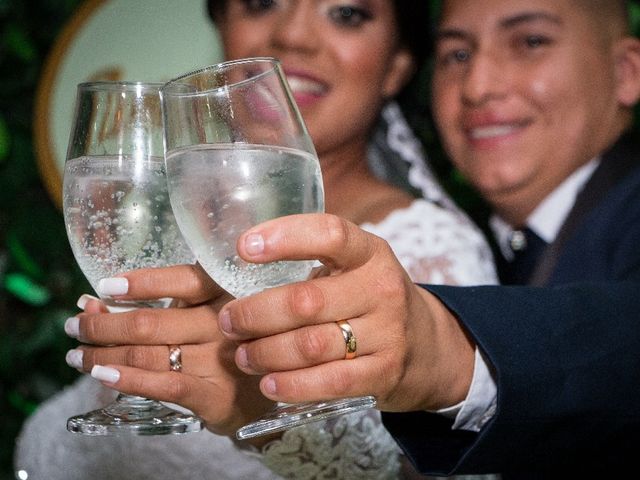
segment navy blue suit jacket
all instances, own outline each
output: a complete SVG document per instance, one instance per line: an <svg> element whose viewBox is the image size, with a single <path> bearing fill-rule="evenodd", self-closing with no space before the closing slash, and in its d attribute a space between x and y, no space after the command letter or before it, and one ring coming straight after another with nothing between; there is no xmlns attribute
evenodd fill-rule
<svg viewBox="0 0 640 480"><path fill-rule="evenodd" d="M476 287L425 286L442 300L459 318L495 370L498 389L496 414L478 433L451 429L451 422L437 415L422 412L383 414L383 421L417 468L424 473L437 474L499 472L518 477L549 478L564 472L608 473L628 465L636 471L640 449L640 149L628 135L603 156L602 163L624 159L630 168L594 203L566 240L543 287L490 286Z"/></svg>

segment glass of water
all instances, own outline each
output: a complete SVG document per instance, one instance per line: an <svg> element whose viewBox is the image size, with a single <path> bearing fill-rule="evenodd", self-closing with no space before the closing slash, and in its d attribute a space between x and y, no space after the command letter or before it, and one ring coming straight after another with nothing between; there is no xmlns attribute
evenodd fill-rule
<svg viewBox="0 0 640 480"><path fill-rule="evenodd" d="M194 263L194 257L178 228L170 205L163 152L163 130L159 90L162 85L127 82L93 82L78 85L75 110L64 173L63 210L67 234L75 259L93 288L97 290L99 281L134 269ZM67 429L72 432L91 435L130 434L151 435L200 431L202 422L194 415L175 410L159 402L139 397L120 394L113 403L101 409L67 419ZM169 306L171 299L154 299L138 302L125 302L102 297L111 312L139 308L161 308Z"/></svg>
<svg viewBox="0 0 640 480"><path fill-rule="evenodd" d="M256 224L284 215L322 212L324 208L323 186L319 162L311 140L290 91L279 62L272 58L253 58L225 62L190 73L168 82L161 90L165 135L165 153L170 200L180 229L202 267L219 285L236 297L248 296L264 289L307 279L312 269L314 261L281 261L264 264L247 263L237 255L236 242L240 234ZM300 405L281 406L267 416L238 430L237 438L245 439L376 405L373 396Z"/></svg>

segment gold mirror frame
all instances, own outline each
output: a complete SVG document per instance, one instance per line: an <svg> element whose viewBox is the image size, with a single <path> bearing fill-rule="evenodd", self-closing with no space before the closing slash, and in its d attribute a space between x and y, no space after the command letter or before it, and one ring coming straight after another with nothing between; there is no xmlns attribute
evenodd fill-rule
<svg viewBox="0 0 640 480"><path fill-rule="evenodd" d="M36 91L33 124L35 154L42 181L55 204L60 208L62 203L62 183L68 136L77 84L85 81L108 80L163 82L188 71L221 61L222 53L217 33L206 12L206 1L200 0L86 0L63 27L45 61Z"/></svg>

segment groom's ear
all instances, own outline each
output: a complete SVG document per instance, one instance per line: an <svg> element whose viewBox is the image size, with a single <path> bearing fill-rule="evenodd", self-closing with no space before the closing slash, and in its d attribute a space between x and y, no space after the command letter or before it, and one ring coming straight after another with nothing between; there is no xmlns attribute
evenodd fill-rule
<svg viewBox="0 0 640 480"><path fill-rule="evenodd" d="M619 40L614 47L615 63L615 71L617 86L617 99L621 106L633 108L640 98L640 39L633 37L626 37Z"/></svg>

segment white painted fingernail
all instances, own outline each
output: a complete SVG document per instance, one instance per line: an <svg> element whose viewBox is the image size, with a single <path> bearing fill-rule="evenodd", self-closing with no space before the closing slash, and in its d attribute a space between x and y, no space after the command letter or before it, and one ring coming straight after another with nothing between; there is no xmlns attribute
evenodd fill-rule
<svg viewBox="0 0 640 480"><path fill-rule="evenodd" d="M125 295L128 291L128 279L121 277L115 277L113 278L106 278L102 279L98 282L97 289L98 294L103 295L111 296L116 295Z"/></svg>
<svg viewBox="0 0 640 480"><path fill-rule="evenodd" d="M96 379L108 383L115 383L119 380L120 376L120 372L115 369L98 365L94 365L91 371L91 376Z"/></svg>
<svg viewBox="0 0 640 480"><path fill-rule="evenodd" d="M77 307L83 310L84 310L89 300L100 300L96 297L88 294L83 294L78 300L76 306L77 304Z"/></svg>
<svg viewBox="0 0 640 480"><path fill-rule="evenodd" d="M83 368L83 351L80 349L72 349L67 352L65 359L67 364L71 367L80 370Z"/></svg>
<svg viewBox="0 0 640 480"><path fill-rule="evenodd" d="M79 317L70 317L65 321L64 328L66 334L70 337L74 338L78 338L79 334Z"/></svg>

